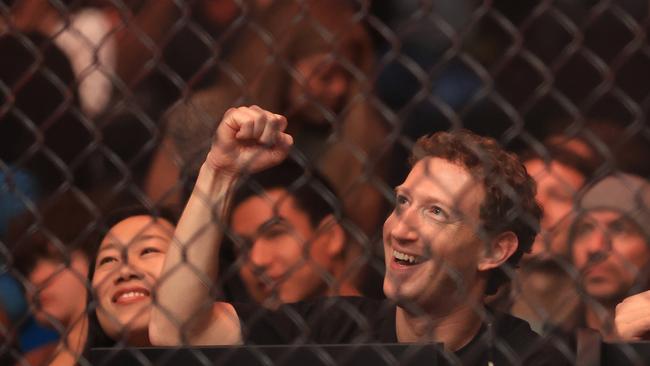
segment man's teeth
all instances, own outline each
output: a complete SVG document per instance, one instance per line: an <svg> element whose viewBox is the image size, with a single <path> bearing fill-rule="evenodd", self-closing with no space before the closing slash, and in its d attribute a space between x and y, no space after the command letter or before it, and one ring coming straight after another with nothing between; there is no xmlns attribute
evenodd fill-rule
<svg viewBox="0 0 650 366"><path fill-rule="evenodd" d="M393 250L393 254L394 258L398 259L398 260L407 262L411 264L417 264L418 262L417 258L414 256L409 255L395 250Z"/></svg>

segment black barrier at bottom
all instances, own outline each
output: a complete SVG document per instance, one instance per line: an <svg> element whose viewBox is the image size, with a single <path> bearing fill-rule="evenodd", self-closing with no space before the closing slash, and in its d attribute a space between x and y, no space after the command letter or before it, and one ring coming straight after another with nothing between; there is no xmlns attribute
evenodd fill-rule
<svg viewBox="0 0 650 366"><path fill-rule="evenodd" d="M165 348L98 348L91 350L89 362L93 365L181 365L185 366L202 365L253 365L257 366L282 365L307 365L311 366L350 365L427 365L432 366L448 364L444 360L442 345L436 344L362 344L360 345L311 345L289 346L255 346L221 347Z"/></svg>

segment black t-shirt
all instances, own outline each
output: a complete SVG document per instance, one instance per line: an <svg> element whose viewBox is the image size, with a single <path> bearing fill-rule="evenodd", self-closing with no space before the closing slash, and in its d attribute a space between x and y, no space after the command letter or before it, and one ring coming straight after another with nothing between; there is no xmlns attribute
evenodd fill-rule
<svg viewBox="0 0 650 366"><path fill-rule="evenodd" d="M317 344L397 343L396 320L396 305L388 300L377 300L359 297L333 297L284 305L274 312L249 304L233 304L241 321L243 339L246 344L266 345ZM487 365L490 360L493 364L557 365L570 364L569 359L551 345L549 341L542 338L531 330L527 322L506 314L488 310L489 318L484 323L477 335L465 346L453 354L449 354L444 357L451 360L459 360L466 365Z"/></svg>

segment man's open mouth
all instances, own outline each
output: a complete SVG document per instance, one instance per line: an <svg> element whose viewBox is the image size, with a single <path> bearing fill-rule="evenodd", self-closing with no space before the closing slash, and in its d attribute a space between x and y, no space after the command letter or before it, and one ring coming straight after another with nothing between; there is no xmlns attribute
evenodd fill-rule
<svg viewBox="0 0 650 366"><path fill-rule="evenodd" d="M393 249L393 258L396 263L403 265L414 265L418 264L422 262L422 257L416 255L412 255L398 251Z"/></svg>

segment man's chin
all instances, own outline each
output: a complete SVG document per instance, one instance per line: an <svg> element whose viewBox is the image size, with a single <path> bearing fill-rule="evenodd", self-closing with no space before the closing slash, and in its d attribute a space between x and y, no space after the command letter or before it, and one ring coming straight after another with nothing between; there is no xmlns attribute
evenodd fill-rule
<svg viewBox="0 0 650 366"><path fill-rule="evenodd" d="M612 288L608 286L592 286L587 288L587 295L592 299L602 304L617 304L623 300L626 296L626 293L617 289Z"/></svg>
<svg viewBox="0 0 650 366"><path fill-rule="evenodd" d="M395 286L391 283L390 283L385 279L383 287L383 291L386 298L393 301L397 301L398 297L397 291Z"/></svg>

